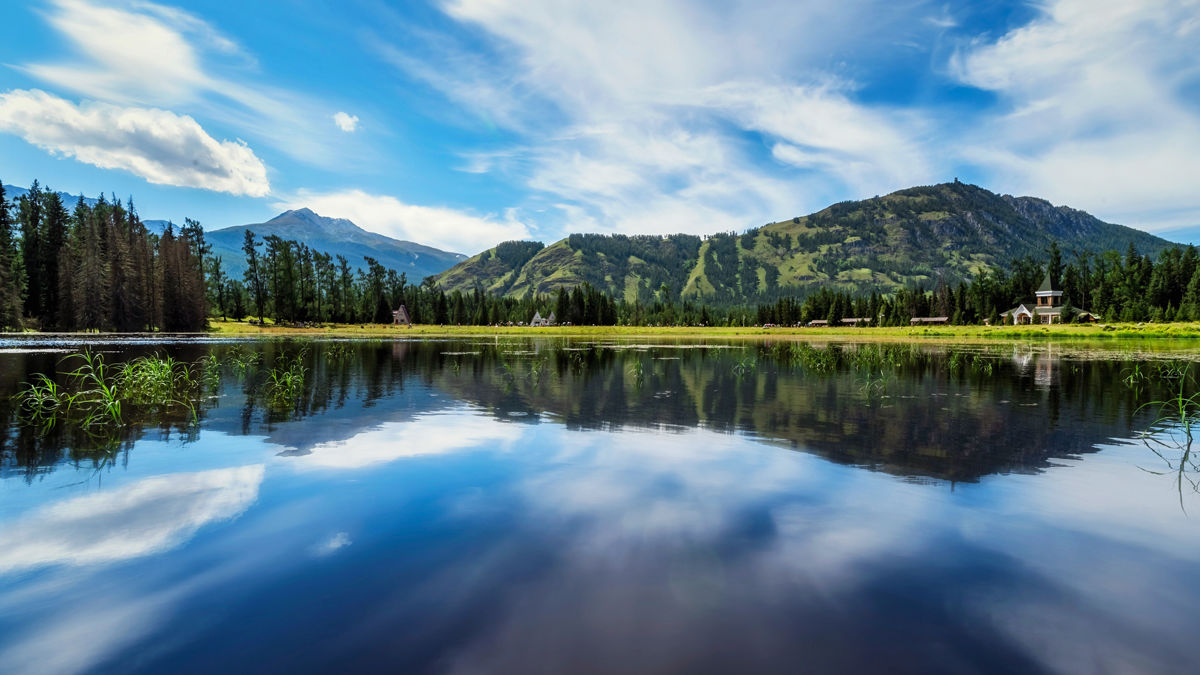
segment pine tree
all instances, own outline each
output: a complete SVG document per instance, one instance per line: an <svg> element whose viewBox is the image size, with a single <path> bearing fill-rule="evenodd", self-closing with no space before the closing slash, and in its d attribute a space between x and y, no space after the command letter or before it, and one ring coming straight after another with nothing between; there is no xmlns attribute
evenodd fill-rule
<svg viewBox="0 0 1200 675"><path fill-rule="evenodd" d="M220 256L210 256L209 263L208 287L211 300L210 305L215 305L219 311L222 319L226 319L227 309L226 302L227 278L222 268L222 260Z"/></svg>
<svg viewBox="0 0 1200 675"><path fill-rule="evenodd" d="M22 296L24 292L24 280L12 231L12 221L3 183L0 181L0 329L9 330L21 328Z"/></svg>
<svg viewBox="0 0 1200 675"><path fill-rule="evenodd" d="M265 313L265 293L263 272L261 266L258 248L262 243L256 241L254 233L249 230L245 230L244 237L243 251L246 256L247 268L243 276L247 290L251 295L260 323L264 321Z"/></svg>
<svg viewBox="0 0 1200 675"><path fill-rule="evenodd" d="M25 271L26 281L24 301L25 315L35 319L42 315L41 293L42 285L41 273L42 223L42 194L39 183L35 179L27 194L18 199L18 218L21 230L21 251L22 266Z"/></svg>
<svg viewBox="0 0 1200 675"><path fill-rule="evenodd" d="M1064 270L1063 265L1061 252L1056 241L1052 241L1049 248L1049 260L1048 271L1054 284L1059 284L1061 283Z"/></svg>
<svg viewBox="0 0 1200 675"><path fill-rule="evenodd" d="M42 230L43 240L38 252L39 284L41 284L39 304L41 309L38 318L42 326L56 326L58 317L57 312L59 301L59 254L66 240L68 220L68 215L59 194L52 190L47 190L43 195L43 223Z"/></svg>
<svg viewBox="0 0 1200 675"><path fill-rule="evenodd" d="M79 256L75 263L74 275L73 304L77 310L72 329L95 330L109 330L111 287L111 275L102 236L100 218L107 211L105 202L101 201L96 208L85 211L83 223L77 223L75 234L77 239L73 248Z"/></svg>
<svg viewBox="0 0 1200 675"><path fill-rule="evenodd" d="M1191 320L1200 320L1200 266L1198 266L1194 272L1189 282L1183 299L1183 303L1181 307L1181 312L1187 318Z"/></svg>

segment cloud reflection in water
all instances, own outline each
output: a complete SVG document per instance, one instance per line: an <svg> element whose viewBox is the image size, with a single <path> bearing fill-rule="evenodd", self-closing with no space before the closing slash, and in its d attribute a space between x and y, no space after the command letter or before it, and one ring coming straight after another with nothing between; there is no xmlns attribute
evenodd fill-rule
<svg viewBox="0 0 1200 675"><path fill-rule="evenodd" d="M509 446L522 435L521 428L513 424L501 423L489 417L465 413L427 415L405 421L390 421L358 433L345 440L317 444L304 454L295 457L295 465L304 468L327 469L359 469L408 457L439 455L477 448L497 449Z"/></svg>
<svg viewBox="0 0 1200 675"><path fill-rule="evenodd" d="M5 526L0 533L0 573L52 564L83 565L114 562L163 552L182 544L206 524L236 517L256 500L264 474L262 464L192 473L182 473L151 477L111 490L69 499L42 507Z"/></svg>

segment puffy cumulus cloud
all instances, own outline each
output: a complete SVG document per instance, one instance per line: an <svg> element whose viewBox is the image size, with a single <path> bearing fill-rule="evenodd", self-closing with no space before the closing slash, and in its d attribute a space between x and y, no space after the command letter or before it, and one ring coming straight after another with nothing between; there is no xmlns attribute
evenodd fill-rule
<svg viewBox="0 0 1200 675"><path fill-rule="evenodd" d="M181 110L220 122L256 141L263 140L285 155L323 167L348 154L346 137L329 126L328 102L247 77L247 63L254 63L241 46L205 21L186 11L141 0L102 3L92 0L52 0L44 14L50 26L62 36L74 52L70 57L51 62L27 63L17 66L27 74L57 88L96 100L125 105L153 106ZM371 154L370 146L352 147L357 157Z"/></svg>
<svg viewBox="0 0 1200 675"><path fill-rule="evenodd" d="M1200 208L1196 205L1194 176L1200 175L1200 111L1195 98L1200 76L1194 65L1200 57L1200 3L1195 0L1153 0L1131 3L1114 0L1055 0L1042 4L1039 17L993 41L977 41L962 49L952 60L952 72L965 84L998 93L1004 105L1003 113L978 125L979 135L965 139L967 159L991 170L999 188L1037 195L1094 211L1098 216L1151 230L1200 222Z"/></svg>
<svg viewBox="0 0 1200 675"><path fill-rule="evenodd" d="M339 111L333 115L333 119L336 125L341 131L349 133L356 131L360 119L356 115L351 115L345 112Z"/></svg>
<svg viewBox="0 0 1200 675"><path fill-rule="evenodd" d="M216 141L193 118L159 109L128 107L96 102L77 104L39 90L15 90L0 95L0 130L16 134L29 142L50 152L65 155L101 168L126 170L152 183L197 188L258 197L268 195L270 188L265 165L246 144L240 141Z"/></svg>
<svg viewBox="0 0 1200 675"><path fill-rule="evenodd" d="M285 200L277 202L275 206L281 209L309 208L325 216L349 219L365 229L396 238L415 242L452 252L476 253L503 241L530 238L530 229L516 217L516 213L510 210L501 218L491 215L481 217L451 208L408 204L392 196L371 194L355 189L330 192L300 191Z"/></svg>
<svg viewBox="0 0 1200 675"><path fill-rule="evenodd" d="M171 549L187 540L205 524L237 517L255 501L264 475L262 464L236 468L152 477L112 490L70 499L43 507L11 522L0 535L0 572L57 564L79 565L98 564L131 559Z"/></svg>

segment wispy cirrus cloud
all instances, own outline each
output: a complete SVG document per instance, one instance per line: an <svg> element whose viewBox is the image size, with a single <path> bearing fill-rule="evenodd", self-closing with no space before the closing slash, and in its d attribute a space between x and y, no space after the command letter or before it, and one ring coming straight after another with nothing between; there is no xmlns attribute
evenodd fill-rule
<svg viewBox="0 0 1200 675"><path fill-rule="evenodd" d="M1055 0L1042 4L1036 19L993 40L976 40L960 50L951 61L952 73L965 84L997 93L1003 102L997 114L983 116L977 132L961 140L968 159L985 167L1004 188L1039 195L1097 212L1104 217L1151 230L1200 223L1194 177L1200 174L1200 106L1195 98L1200 82L1200 3L1195 0L1154 0L1132 3L1115 0Z"/></svg>
<svg viewBox="0 0 1200 675"><path fill-rule="evenodd" d="M527 206L553 206L569 230L708 232L757 224L836 202L949 178L962 172L995 189L1050 197L1147 230L1200 221L1189 176L1200 173L1197 60L1200 5L1196 0L1155 0L1139 3L1048 0L1028 10L1032 19L994 34L995 16L972 22L975 9L924 2L829 6L825 3L692 3L658 0L627 9L535 0L519 6L487 0L445 0L440 8L471 37L417 36L417 45L437 45L419 55L390 43L376 46L378 54L453 103L511 131L517 141L464 153L467 171L507 175L529 189ZM891 62L905 50L928 53L928 62L909 61L898 70ZM964 88L994 92L994 99L962 96Z"/></svg>
<svg viewBox="0 0 1200 675"><path fill-rule="evenodd" d="M770 8L750 3L697 4L664 0L627 8L538 1L516 5L476 0L453 0L440 5L449 17L487 37L486 47L460 45L447 36L417 35L417 44L438 46L432 59L405 53L393 44L377 45L378 55L457 104L514 132L520 140L502 147L467 153L469 172L505 172L531 190L530 206L551 206L566 230L595 229L626 232L708 232L742 228L816 207L848 190L866 195L929 180L937 173L937 163L915 136L921 132L913 117L854 101L855 83L808 65L835 46L837 30L855 30L867 40L887 30L899 16L886 2L849 11L813 3Z"/></svg>
<svg viewBox="0 0 1200 675"><path fill-rule="evenodd" d="M101 168L124 170L139 176L151 183L199 188L239 195L264 197L270 190L266 166L244 142L214 139L191 117L153 108L126 107L96 102L77 104L39 90L14 90L0 95L0 130L14 133L28 142L52 153L67 156Z"/></svg>

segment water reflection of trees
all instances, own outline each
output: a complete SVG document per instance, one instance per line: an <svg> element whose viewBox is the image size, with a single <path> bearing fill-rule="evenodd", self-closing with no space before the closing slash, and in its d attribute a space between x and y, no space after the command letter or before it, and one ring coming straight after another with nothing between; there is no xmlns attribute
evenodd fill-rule
<svg viewBox="0 0 1200 675"><path fill-rule="evenodd" d="M559 377L541 381L510 374L530 371L509 364L502 386L490 378L444 374L442 385L500 415L548 413L573 428L703 426L717 430L750 432L768 440L819 453L835 460L907 475L923 475L954 480L973 480L988 473L1039 470L1055 458L1088 452L1113 436L1126 435L1141 402L1140 393L1116 385L1117 362L1062 359L1052 354L1007 349L931 349L908 345L815 345L785 342L732 350L714 349L645 350L594 347L587 352L552 353ZM484 352L476 357L477 366L511 357ZM524 357L527 365L539 357Z"/></svg>
<svg viewBox="0 0 1200 675"><path fill-rule="evenodd" d="M1036 471L1055 458L1088 452L1110 437L1127 435L1141 405L1157 393L1154 380L1136 389L1121 384L1122 361L1060 358L1051 351L1019 347L937 348L907 344L825 345L794 342L692 345L606 345L561 341L485 340L466 342L357 341L343 342L262 341L253 343L170 346L176 358L197 359L212 353L222 365L215 395L199 402L198 425L162 416L131 420L103 444L65 427L45 430L18 423L10 397L0 397L0 416L5 423L0 471L21 471L31 478L61 462L116 462L141 437L194 439L204 428L243 434L286 434L295 446L348 437L368 426L454 403L426 392L445 391L502 419L536 423L547 415L573 429L705 427L719 431L742 432L845 462L901 474L970 481L993 472ZM6 395L33 372L53 372L53 359L40 355L7 355L0 383ZM267 372L289 361L304 366L303 384L284 400L270 394ZM154 347L122 349L116 359L136 358Z"/></svg>

